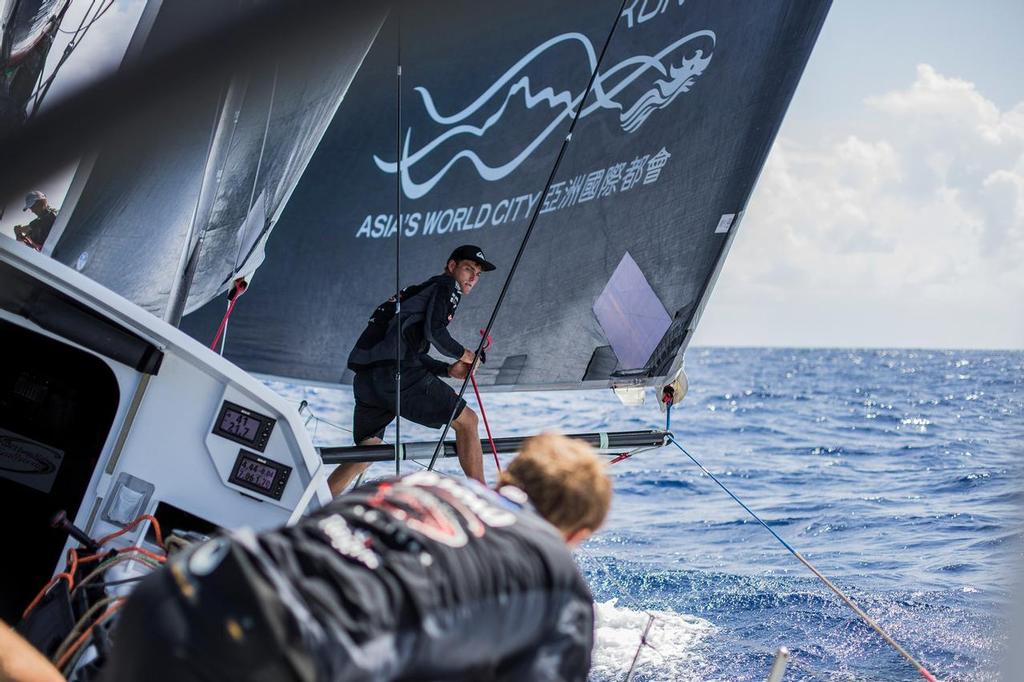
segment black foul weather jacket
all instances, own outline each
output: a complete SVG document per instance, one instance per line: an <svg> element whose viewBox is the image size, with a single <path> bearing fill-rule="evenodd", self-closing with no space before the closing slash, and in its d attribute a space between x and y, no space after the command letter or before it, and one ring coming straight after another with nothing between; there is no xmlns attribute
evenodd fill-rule
<svg viewBox="0 0 1024 682"><path fill-rule="evenodd" d="M533 512L519 489L505 487L500 495L477 484L422 471L406 477L381 481L355 490L287 528L262 533L238 532L213 540L181 557L137 587L115 632L115 647L105 682L141 679L158 681L238 680L365 681L585 682L590 667L594 620L592 597L558 531Z"/></svg>
<svg viewBox="0 0 1024 682"><path fill-rule="evenodd" d="M422 283L404 288L401 292L402 369L422 367L439 376L446 376L448 365L427 355L431 345L444 355L457 361L466 349L451 336L446 328L453 318L461 299L461 291L456 280L448 274L440 274ZM396 316L396 303L393 297L377 307L347 360L349 369L358 372L372 367L395 363L399 322Z"/></svg>

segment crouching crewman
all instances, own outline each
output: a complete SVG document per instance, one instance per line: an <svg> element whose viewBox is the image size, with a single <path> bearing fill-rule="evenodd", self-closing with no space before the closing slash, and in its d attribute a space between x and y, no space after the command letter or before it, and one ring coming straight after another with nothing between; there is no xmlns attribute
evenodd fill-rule
<svg viewBox="0 0 1024 682"><path fill-rule="evenodd" d="M226 534L170 559L166 568L143 581L130 598L113 633L113 653L102 679L106 682L230 680L323 681L452 680L585 681L589 672L594 634L592 597L569 551L603 525L612 489L602 461L584 444L555 434L532 438L502 474L497 490L427 471L364 485L287 528L259 533L244 530Z"/></svg>

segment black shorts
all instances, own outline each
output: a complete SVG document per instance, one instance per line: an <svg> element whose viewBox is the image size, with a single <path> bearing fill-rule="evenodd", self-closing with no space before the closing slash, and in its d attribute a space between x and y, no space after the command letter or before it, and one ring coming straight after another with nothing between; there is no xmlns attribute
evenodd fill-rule
<svg viewBox="0 0 1024 682"><path fill-rule="evenodd" d="M431 428L443 427L453 415L458 418L466 404L449 385L422 367L404 369L402 373L401 409L402 417L421 425ZM356 445L371 437L382 438L386 428L395 417L395 382L393 366L380 366L357 372L353 382L355 405L353 420L353 437Z"/></svg>

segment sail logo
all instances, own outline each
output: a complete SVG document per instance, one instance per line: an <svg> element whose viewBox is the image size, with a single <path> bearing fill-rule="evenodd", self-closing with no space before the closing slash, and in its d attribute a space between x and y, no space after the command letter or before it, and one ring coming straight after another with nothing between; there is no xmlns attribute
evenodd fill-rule
<svg viewBox="0 0 1024 682"><path fill-rule="evenodd" d="M635 156L631 161L619 160L604 168L598 168L551 184L538 209L541 215L630 192L641 186L652 186L659 181L662 170L673 155L663 146L658 152ZM530 194L504 198L497 202L485 201L474 205L444 208L423 212L403 213L400 218L404 237L440 235L450 232L496 227L529 218L541 200L541 191ZM398 222L392 214L365 215L355 234L356 238L390 238L398 231Z"/></svg>
<svg viewBox="0 0 1024 682"><path fill-rule="evenodd" d="M667 12L672 0L634 0L622 10L621 16L625 18L627 27L631 29L635 26L643 24ZM683 6L686 0L675 0L677 8Z"/></svg>
<svg viewBox="0 0 1024 682"><path fill-rule="evenodd" d="M492 182L501 180L516 170L551 136L566 125L581 104L586 93L555 89L552 85L534 83L528 72L530 65L553 56L553 51L577 47L585 57L590 73L598 68L595 48L586 36L576 31L550 38L528 52L465 107L451 113L443 113L427 87L416 87L426 116L441 129L432 137L413 150L411 126L406 129L402 143L400 164L374 154L374 162L381 171L390 174L400 172L402 191L410 200L425 196L461 161L470 163L481 179ZM711 62L716 42L714 31L701 30L679 38L652 55L634 55L597 72L593 82L591 102L580 110L579 119L604 110L617 112L621 130L628 135L637 132L655 112L672 104L680 95L689 91ZM518 131L523 121L515 121L520 102L530 114L539 107L547 107L553 114L527 136L512 143L496 145L507 156L495 160L482 158L480 149L489 137L505 138L505 130Z"/></svg>

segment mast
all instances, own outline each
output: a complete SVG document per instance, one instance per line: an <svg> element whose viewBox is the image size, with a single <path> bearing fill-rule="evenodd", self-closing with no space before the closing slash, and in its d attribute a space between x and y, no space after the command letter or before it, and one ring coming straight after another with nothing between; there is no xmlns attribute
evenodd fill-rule
<svg viewBox="0 0 1024 682"><path fill-rule="evenodd" d="M402 188L401 182L402 139L401 94L402 72L401 49L401 12L396 10L396 31L397 35L396 64L396 156L400 168L395 177L396 195L395 277L396 316L398 331L396 335L395 414L396 435L394 448L395 476L401 475L401 374L402 348L401 295L401 238L402 234L401 203Z"/></svg>

